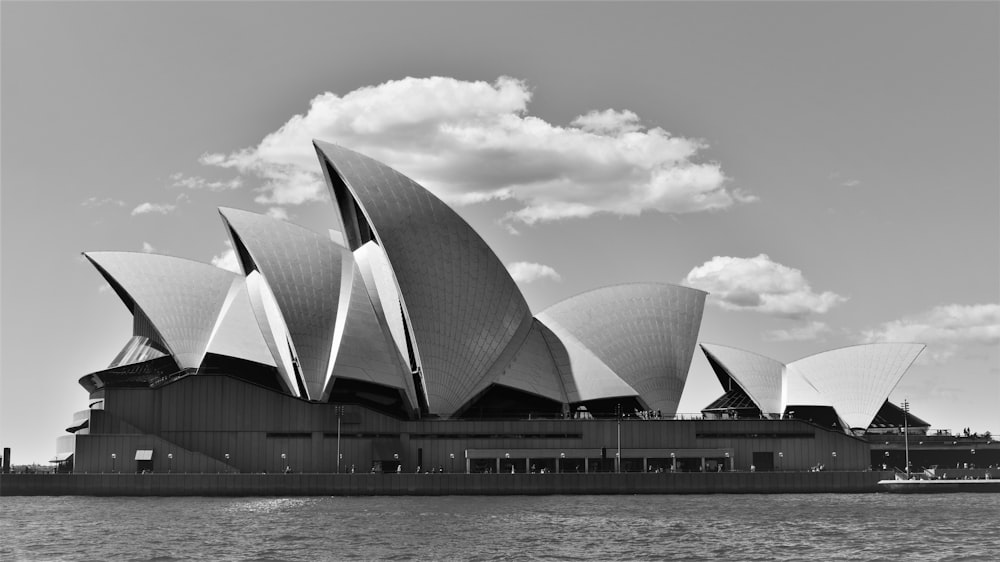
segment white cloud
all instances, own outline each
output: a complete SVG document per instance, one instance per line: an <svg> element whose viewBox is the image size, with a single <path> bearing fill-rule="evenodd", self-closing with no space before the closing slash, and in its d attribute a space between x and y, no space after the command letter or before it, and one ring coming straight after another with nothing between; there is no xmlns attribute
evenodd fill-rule
<svg viewBox="0 0 1000 562"><path fill-rule="evenodd" d="M561 281L561 276L552 268L546 265L528 262L513 262L506 265L514 281L527 284L542 279L548 279L556 282Z"/></svg>
<svg viewBox="0 0 1000 562"><path fill-rule="evenodd" d="M235 273L242 274L242 271L239 264L231 242L227 240L225 243L226 247L221 253L212 257L210 261L211 264L217 267L231 271Z"/></svg>
<svg viewBox="0 0 1000 562"><path fill-rule="evenodd" d="M135 216L136 215L152 213L167 214L175 209L177 207L172 204L157 204L145 202L136 207L131 211L131 215Z"/></svg>
<svg viewBox="0 0 1000 562"><path fill-rule="evenodd" d="M826 323L818 321L813 321L802 325L787 329L770 330L762 335L764 339L770 341L807 341L821 339L821 337L831 331L829 327Z"/></svg>
<svg viewBox="0 0 1000 562"><path fill-rule="evenodd" d="M1000 344L1000 304L989 304L967 305L950 304L935 307L929 310L900 319L884 323L879 327L862 332L866 342L917 342L929 344L964 344L968 343L990 345Z"/></svg>
<svg viewBox="0 0 1000 562"><path fill-rule="evenodd" d="M788 267L773 261L765 253L752 258L717 256L690 271L683 281L686 285L708 291L712 301L727 310L749 310L782 317L802 318L815 314L823 314L848 299L829 291L818 293L814 292L800 270Z"/></svg>
<svg viewBox="0 0 1000 562"><path fill-rule="evenodd" d="M149 243L144 241L142 245L142 252L147 253L155 253L157 250Z"/></svg>
<svg viewBox="0 0 1000 562"><path fill-rule="evenodd" d="M447 77L407 78L358 89L341 96L327 92L312 99L307 113L294 116L276 131L267 135L258 145L228 154L204 154L199 162L257 176L265 181L255 201L267 205L295 205L327 198L311 140L318 139L340 144L392 165L452 203L465 204L492 199L512 199L519 206L504 219L528 224L605 213L630 216L650 211L685 213L721 209L756 198L726 187L727 180L718 163L696 161L697 154L708 146L703 140L674 136L659 127L644 129L635 113L627 110L591 111L560 127L526 113L532 93L524 82L503 76L494 83L463 81Z"/></svg>
<svg viewBox="0 0 1000 562"><path fill-rule="evenodd" d="M85 207L98 207L108 205L112 205L121 207L125 206L125 202L121 200L112 198L104 198L90 197L82 202L81 205Z"/></svg>
<svg viewBox="0 0 1000 562"><path fill-rule="evenodd" d="M185 176L180 173L175 173L169 177L173 182L172 186L188 189L200 190L221 191L234 190L243 186L243 178L237 177L227 181L211 181L199 176Z"/></svg>
<svg viewBox="0 0 1000 562"><path fill-rule="evenodd" d="M286 209L282 207L271 207L267 209L265 214L270 217L276 219L285 221L289 220L289 215Z"/></svg>
<svg viewBox="0 0 1000 562"><path fill-rule="evenodd" d="M853 179L842 182L844 183L841 184L846 187L854 187L860 185L862 182L859 180Z"/></svg>

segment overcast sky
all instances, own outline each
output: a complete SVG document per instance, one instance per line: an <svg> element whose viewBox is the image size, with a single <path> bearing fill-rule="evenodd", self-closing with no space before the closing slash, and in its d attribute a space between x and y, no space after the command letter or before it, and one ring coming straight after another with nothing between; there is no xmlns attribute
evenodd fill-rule
<svg viewBox="0 0 1000 562"><path fill-rule="evenodd" d="M271 214L314 229L338 228L336 214L320 181L311 138L343 144L390 164L451 202L507 263L535 312L582 291L631 280L678 283L710 291L699 340L751 350L787 362L831 348L871 341L918 341L929 347L891 395L938 428L1000 431L1000 53L1000 3L953 3L380 3L4 3L1 8L2 368L0 375L0 444L13 448L13 462L46 461L88 396L76 379L107 366L131 334L130 314L79 252L95 250L149 251L233 266L216 206L229 206ZM680 412L697 412L723 392L699 350L693 361Z"/></svg>

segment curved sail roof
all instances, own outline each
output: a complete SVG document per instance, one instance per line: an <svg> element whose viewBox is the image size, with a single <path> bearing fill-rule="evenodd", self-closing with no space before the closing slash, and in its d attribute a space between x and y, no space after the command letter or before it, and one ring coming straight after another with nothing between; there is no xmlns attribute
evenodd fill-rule
<svg viewBox="0 0 1000 562"><path fill-rule="evenodd" d="M543 335L543 327L535 320L528 336L510 364L496 378L495 383L563 403L568 402L558 369Z"/></svg>
<svg viewBox="0 0 1000 562"><path fill-rule="evenodd" d="M924 348L924 344L908 343L874 343L835 349L810 356L788 364L811 383L813 387L829 400L843 421L851 428L867 428L903 375Z"/></svg>
<svg viewBox="0 0 1000 562"><path fill-rule="evenodd" d="M778 361L755 353L720 345L702 343L701 347L724 387L729 390L726 378L739 386L751 399L763 413L782 413L782 381L785 366Z"/></svg>
<svg viewBox="0 0 1000 562"><path fill-rule="evenodd" d="M350 300L342 308L345 319L343 331L333 370L334 379L341 378L360 380L398 389L407 397L409 410L416 411L419 404L410 371L398 352L390 332L381 322L374 308L360 269L354 265L350 289ZM327 399L332 388L332 380L322 399Z"/></svg>
<svg viewBox="0 0 1000 562"><path fill-rule="evenodd" d="M263 215L235 209L220 208L219 212L226 223L245 274L259 272L270 291L261 289L266 300L272 295L281 317L287 333L287 341L272 341L272 348L288 347L293 369L298 374L285 372L286 381L299 381L308 400L321 400L331 380L335 351L338 347L338 312L349 297L353 263L349 252L329 239L302 227ZM268 322L268 329L261 325L264 336L279 340L281 331ZM259 321L265 311L255 310ZM289 370L286 364L279 366L279 370Z"/></svg>
<svg viewBox="0 0 1000 562"><path fill-rule="evenodd" d="M685 384L700 326L706 294L702 291L674 285L651 283L634 283L601 288L572 297L554 305L536 317L561 339L571 357L574 385L582 400L623 395L622 382L651 409L674 415ZM576 345L581 346L612 373L621 383L592 368L582 372L573 358ZM595 391L604 395L588 396ZM605 383L593 379L606 378ZM577 350L578 359L584 359Z"/></svg>
<svg viewBox="0 0 1000 562"><path fill-rule="evenodd" d="M222 318L208 349L210 353L243 359L271 366L276 366L274 358L270 352L255 319L245 279L237 276L228 303L222 313Z"/></svg>
<svg viewBox="0 0 1000 562"><path fill-rule="evenodd" d="M327 181L340 212L346 239L352 251L373 240L383 249L390 264L417 365L422 375L429 412L446 416L455 413L483 383L502 370L528 334L532 320L528 306L509 273L487 244L459 215L417 183L382 163L337 145L314 141Z"/></svg>
<svg viewBox="0 0 1000 562"><path fill-rule="evenodd" d="M214 266L185 259L155 254L127 252L88 252L83 254L98 270L113 288L140 324L148 326L146 333L136 335L148 337L166 349L181 369L196 369L200 366L219 323L222 311L237 279L237 275Z"/></svg>

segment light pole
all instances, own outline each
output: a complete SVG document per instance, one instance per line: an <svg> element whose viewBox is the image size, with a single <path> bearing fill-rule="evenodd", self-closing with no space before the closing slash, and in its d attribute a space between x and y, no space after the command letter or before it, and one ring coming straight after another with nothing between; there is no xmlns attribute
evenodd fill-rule
<svg viewBox="0 0 1000 562"><path fill-rule="evenodd" d="M230 462L230 454L225 452L224 457L226 460L227 468L227 472L229 472L231 471L231 467L228 466Z"/></svg>
<svg viewBox="0 0 1000 562"><path fill-rule="evenodd" d="M335 411L337 414L337 473L339 474L341 470L341 418L343 414L344 410L344 406L336 406Z"/></svg>
<svg viewBox="0 0 1000 562"><path fill-rule="evenodd" d="M908 420L909 404L907 399L904 399L903 403L904 419L904 438L905 460L906 477L908 481L910 477L910 468L908 444Z"/></svg>
<svg viewBox="0 0 1000 562"><path fill-rule="evenodd" d="M397 473L401 473L401 463L399 463L399 454L394 452L393 456L394 460L397 464L396 471Z"/></svg>
<svg viewBox="0 0 1000 562"><path fill-rule="evenodd" d="M617 434L617 443L616 466L616 472L621 473L621 464L620 460L621 456L621 419L622 415L621 405L617 403L616 408Z"/></svg>
<svg viewBox="0 0 1000 562"><path fill-rule="evenodd" d="M449 473L453 473L453 466L455 457L455 453L450 453L449 456Z"/></svg>
<svg viewBox="0 0 1000 562"><path fill-rule="evenodd" d="M172 462L173 456L172 452L167 454L168 462L168 473L172 473Z"/></svg>
<svg viewBox="0 0 1000 562"><path fill-rule="evenodd" d="M734 467L732 459L729 452L727 450L724 454L724 455L727 460L729 465L730 465L730 471L734 471Z"/></svg>
<svg viewBox="0 0 1000 562"><path fill-rule="evenodd" d="M779 452L778 455L779 459L778 466L778 471L780 472L782 469L783 452Z"/></svg>
<svg viewBox="0 0 1000 562"><path fill-rule="evenodd" d="M560 452L560 458L559 465L556 472L559 473L564 472L564 470L563 463L566 457L564 452Z"/></svg>
<svg viewBox="0 0 1000 562"><path fill-rule="evenodd" d="M835 470L836 470L836 466L835 465L837 457L837 453L838 452L834 451L830 454L832 454L832 469Z"/></svg>
<svg viewBox="0 0 1000 562"><path fill-rule="evenodd" d="M286 475L288 473L289 465L288 467L287 461L287 457L286 453L281 453L282 465L284 466L283 471Z"/></svg>
<svg viewBox="0 0 1000 562"><path fill-rule="evenodd" d="M116 472L116 461L117 457L116 453L112 453L111 456L113 464L112 471L113 473Z"/></svg>

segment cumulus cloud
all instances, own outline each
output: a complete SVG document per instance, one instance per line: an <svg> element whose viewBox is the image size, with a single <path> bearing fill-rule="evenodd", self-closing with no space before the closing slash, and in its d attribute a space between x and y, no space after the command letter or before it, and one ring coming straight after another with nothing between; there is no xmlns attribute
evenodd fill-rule
<svg viewBox="0 0 1000 562"><path fill-rule="evenodd" d="M529 262L513 262L506 265L511 276L516 282L523 283L529 283L543 279L548 279L556 282L561 281L561 277L552 267L541 264Z"/></svg>
<svg viewBox="0 0 1000 562"><path fill-rule="evenodd" d="M225 243L226 247L221 253L212 257L210 263L215 266L224 269L240 274L242 273L238 260L231 242L227 240Z"/></svg>
<svg viewBox="0 0 1000 562"><path fill-rule="evenodd" d="M818 321L814 321L788 329L784 329L772 330L764 333L763 338L769 341L807 341L821 339L823 336L831 331L829 327L826 323Z"/></svg>
<svg viewBox="0 0 1000 562"><path fill-rule="evenodd" d="M286 221L289 220L289 215L286 209L282 207L271 207L267 209L265 214L270 217L273 218Z"/></svg>
<svg viewBox="0 0 1000 562"><path fill-rule="evenodd" d="M255 146L227 154L203 154L200 163L257 176L264 182L255 201L265 205L295 205L327 198L311 140L319 139L347 146L393 166L455 205L505 198L517 204L504 220L527 224L599 214L637 215L643 212L686 213L717 210L756 198L728 187L726 176L717 162L698 161L699 153L708 146L703 140L675 136L658 127L645 128L635 113L625 110L589 111L564 127L527 114L532 94L526 82L503 76L493 83L464 81L445 77L403 79L357 89L342 96L328 92L315 97L306 113L294 116Z"/></svg>
<svg viewBox="0 0 1000 562"><path fill-rule="evenodd" d="M749 310L782 317L802 318L815 314L823 314L848 299L829 291L818 293L813 290L800 270L773 261L765 253L752 258L717 256L690 271L683 281L686 285L710 292L710 299L725 310Z"/></svg>
<svg viewBox="0 0 1000 562"><path fill-rule="evenodd" d="M227 181L211 181L199 176L186 176L181 173L175 173L169 177L173 182L172 186L182 188L196 190L223 191L234 190L243 186L243 178L237 177Z"/></svg>
<svg viewBox="0 0 1000 562"><path fill-rule="evenodd" d="M142 245L142 252L147 253L154 253L157 251L152 244L149 243L144 241Z"/></svg>
<svg viewBox="0 0 1000 562"><path fill-rule="evenodd" d="M174 210L176 206L172 204L160 204L145 202L134 208L131 212L132 216L152 213L163 214L167 214Z"/></svg>
<svg viewBox="0 0 1000 562"><path fill-rule="evenodd" d="M937 306L921 313L884 323L879 327L864 331L863 336L866 342L918 342L930 344L961 344L968 343L990 345L1000 344L1000 304L987 304L967 305L952 304Z"/></svg>

